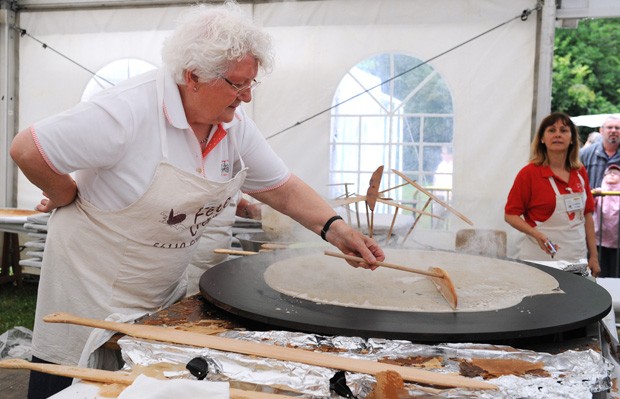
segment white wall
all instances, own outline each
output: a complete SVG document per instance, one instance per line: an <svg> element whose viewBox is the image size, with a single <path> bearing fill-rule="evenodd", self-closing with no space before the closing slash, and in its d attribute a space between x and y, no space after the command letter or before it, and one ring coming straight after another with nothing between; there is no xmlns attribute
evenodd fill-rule
<svg viewBox="0 0 620 399"><path fill-rule="evenodd" d="M401 1L379 2L370 0L355 2L357 11L351 12L351 2L321 2L312 14L308 3L291 3L285 8L275 4L264 7L258 15L276 38L278 59L276 71L261 85L260 100L255 103L255 119L268 136L329 107L338 82L351 67L361 60L381 52L394 51L411 55L422 60L428 60L447 50L520 14L523 9L534 6L532 1L516 1L507 6L503 1ZM432 61L431 65L443 76L452 91L455 109L454 207L475 222L475 227L511 230L503 220L503 207L514 176L526 162L529 149L536 33L536 22L533 14L527 21L515 20L485 36ZM328 177L329 111L309 122L289 130L270 141L292 169L306 179L316 188L324 191ZM420 242L450 248L454 240L453 233L415 231L415 239ZM459 219L452 217L453 230L469 226Z"/></svg>
<svg viewBox="0 0 620 399"><path fill-rule="evenodd" d="M535 13L524 23L518 17L524 9L535 7L535 0L475 0L466 1L438 0L332 0L307 2L289 2L253 5L255 17L273 36L277 54L275 70L255 92L254 102L247 108L267 137L330 107L337 85L347 71L363 59L382 52L398 51L425 61L515 17L512 21L484 36L432 61L431 65L443 76L452 92L455 110L454 207L475 222L476 227L510 229L503 221L503 205L516 172L526 163L530 137L536 33ZM132 10L69 11L21 13L20 26L38 39L94 71L119 58L136 57L158 65L160 45L183 7ZM91 75L27 37L22 37L20 48L20 129L39 119L68 108L78 102ZM269 140L291 169L321 193L327 192L330 113L326 113ZM437 247L452 248L455 234L415 231L415 240ZM19 206L31 208L38 200L40 194L21 177L19 183ZM453 230L470 226L453 217Z"/></svg>

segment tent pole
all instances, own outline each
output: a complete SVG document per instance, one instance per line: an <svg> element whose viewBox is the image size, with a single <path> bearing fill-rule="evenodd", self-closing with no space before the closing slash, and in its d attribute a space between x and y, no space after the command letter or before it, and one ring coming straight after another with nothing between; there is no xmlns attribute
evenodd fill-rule
<svg viewBox="0 0 620 399"><path fill-rule="evenodd" d="M17 56L17 46L18 34L12 27L15 23L17 16L15 11L7 7L0 7L0 170L4 172L0 174L0 207L16 206L16 189L15 166L9 156L9 147L14 135L17 116Z"/></svg>
<svg viewBox="0 0 620 399"><path fill-rule="evenodd" d="M551 112L551 97L553 66L554 44L555 36L556 0L545 0L543 6L539 26L538 41L537 62L535 74L535 97L534 112L531 131L535 132L538 125L543 118Z"/></svg>

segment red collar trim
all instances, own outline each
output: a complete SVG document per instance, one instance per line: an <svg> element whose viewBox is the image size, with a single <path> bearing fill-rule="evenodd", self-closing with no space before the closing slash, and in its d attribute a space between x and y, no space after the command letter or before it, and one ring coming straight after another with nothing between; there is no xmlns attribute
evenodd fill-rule
<svg viewBox="0 0 620 399"><path fill-rule="evenodd" d="M227 134L227 131L223 128L222 124L218 124L217 130L216 131L211 139L207 144L205 148L202 153L203 158L207 156L217 145Z"/></svg>

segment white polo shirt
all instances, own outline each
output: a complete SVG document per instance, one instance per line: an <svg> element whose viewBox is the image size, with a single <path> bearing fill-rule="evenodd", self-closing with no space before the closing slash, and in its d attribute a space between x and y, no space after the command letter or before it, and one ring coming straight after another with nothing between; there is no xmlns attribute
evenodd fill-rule
<svg viewBox="0 0 620 399"><path fill-rule="evenodd" d="M156 86L157 71L150 71L100 93L89 101L81 103L69 110L38 122L30 128L42 155L51 168L61 174L74 172L80 195L98 208L106 210L117 210L128 206L145 193L150 184L157 166L163 158L159 128ZM248 168L248 174L241 191L249 194L273 189L285 183L290 175L289 170L268 144L251 119L239 107L233 121L224 125L227 134L204 159L200 146L186 119L177 85L170 76L166 74L163 94L168 144L168 162L191 173L216 181L227 181L241 168L239 154Z"/></svg>

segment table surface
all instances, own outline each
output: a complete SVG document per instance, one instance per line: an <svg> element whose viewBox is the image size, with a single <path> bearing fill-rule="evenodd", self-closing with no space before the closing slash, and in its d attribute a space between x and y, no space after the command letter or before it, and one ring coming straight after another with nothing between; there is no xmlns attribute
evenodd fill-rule
<svg viewBox="0 0 620 399"><path fill-rule="evenodd" d="M220 309L203 298L199 293L181 300L168 308L136 320L136 324L173 327L196 324L207 328L211 326L226 329L243 329L253 331L267 331L274 330L274 327L269 325L237 316ZM566 350L584 350L593 349L600 352L601 340L600 331L602 324L599 322L561 334L523 339L505 344L519 349L550 353L560 353ZM114 335L104 346L111 349L120 349L117 342L123 335L119 333Z"/></svg>
<svg viewBox="0 0 620 399"><path fill-rule="evenodd" d="M220 328L232 330L235 329L243 329L255 331L268 331L274 328L268 325L238 317L222 310L207 301L200 294L196 294L185 298L167 308L141 318L136 320L136 324L174 327L199 323L203 327L216 326ZM117 332L106 344L106 347L112 349L120 349L117 343L118 339L124 335Z"/></svg>
<svg viewBox="0 0 620 399"><path fill-rule="evenodd" d="M585 277L540 265L529 265L519 262L518 267L538 269L552 276L559 284L562 294L552 295L537 295L524 298L518 305L493 311L461 312L414 312L381 310L323 304L283 294L270 287L263 278L265 271L274 261L272 254L259 254L248 257L237 258L217 265L205 272L200 281L201 292L208 301L233 314L273 326L272 328L301 331L325 335L356 336L371 338L402 339L421 343L468 342L499 343L514 346L525 338L537 338L565 332L589 325L603 318L611 308L611 298L608 292ZM280 250L277 259L294 261L318 253L315 249L301 250ZM459 261L461 254L438 252L444 255L451 255ZM472 262L481 257L472 257L467 262Z"/></svg>
<svg viewBox="0 0 620 399"><path fill-rule="evenodd" d="M0 232L23 234L29 233L28 232L28 230L24 228L24 224L22 223L16 223L0 222Z"/></svg>
<svg viewBox="0 0 620 399"><path fill-rule="evenodd" d="M48 399L110 399L105 397L98 395L100 386L95 384L82 382L78 382L52 396Z"/></svg>
<svg viewBox="0 0 620 399"><path fill-rule="evenodd" d="M244 319L221 310L203 298L200 293L183 299L170 307L137 320L138 324L175 327L196 323L204 327L210 324L229 329L245 329L253 331L271 331L273 327L253 321ZM594 323L581 331L565 334L562 340L551 342L544 342L536 339L527 345L513 346L518 349L526 349L554 354L560 353L569 350L593 350L600 353L604 344L603 337L604 329L600 323ZM79 382L53 396L52 399L102 399L98 394L97 386L90 384ZM116 341L123 335L118 334L107 344L118 347ZM618 347L616 342L613 347Z"/></svg>

